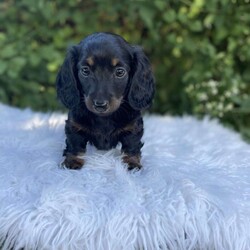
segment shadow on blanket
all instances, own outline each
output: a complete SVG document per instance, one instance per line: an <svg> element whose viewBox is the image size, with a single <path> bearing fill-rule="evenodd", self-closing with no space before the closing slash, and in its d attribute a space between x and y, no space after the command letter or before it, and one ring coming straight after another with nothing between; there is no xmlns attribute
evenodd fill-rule
<svg viewBox="0 0 250 250"><path fill-rule="evenodd" d="M128 173L117 149L102 153L89 145L87 150L85 167L78 171L59 168L64 142L64 115L35 113L28 110L23 111L0 104L1 119L0 124L0 243L1 249L105 249L171 249L175 250L192 249L246 250L250 248L250 146L246 144L234 133L209 120L198 121L190 117L179 118L152 116L144 116L145 124L144 146L142 150L142 163L144 167L141 172Z"/></svg>

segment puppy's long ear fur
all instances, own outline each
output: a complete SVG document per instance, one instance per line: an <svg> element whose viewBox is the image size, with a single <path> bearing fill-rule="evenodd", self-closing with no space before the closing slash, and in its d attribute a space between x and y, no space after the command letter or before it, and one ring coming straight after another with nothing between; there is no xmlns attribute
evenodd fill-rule
<svg viewBox="0 0 250 250"><path fill-rule="evenodd" d="M128 96L128 99L130 106L136 110L146 109L147 108L151 105L155 90L154 77L152 72L150 63L148 59L140 47L135 46L134 49L133 65L134 69L134 73L131 80L131 84Z"/></svg>
<svg viewBox="0 0 250 250"><path fill-rule="evenodd" d="M59 98L64 105L68 108L72 108L78 104L80 100L80 95L78 89L78 81L76 65L78 60L78 51L77 46L73 46L69 50L62 66L58 73L56 81L57 93L58 98Z"/></svg>

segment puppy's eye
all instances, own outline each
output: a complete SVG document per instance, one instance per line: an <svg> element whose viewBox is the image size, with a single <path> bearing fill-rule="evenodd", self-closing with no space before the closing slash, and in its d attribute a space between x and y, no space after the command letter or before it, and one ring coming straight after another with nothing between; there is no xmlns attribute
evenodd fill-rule
<svg viewBox="0 0 250 250"><path fill-rule="evenodd" d="M81 68L81 72L83 76L87 77L90 73L90 68L88 66L84 66Z"/></svg>
<svg viewBox="0 0 250 250"><path fill-rule="evenodd" d="M124 75L125 77L126 71L124 68L120 67L121 68L117 68L115 72L115 76L119 78L122 78Z"/></svg>

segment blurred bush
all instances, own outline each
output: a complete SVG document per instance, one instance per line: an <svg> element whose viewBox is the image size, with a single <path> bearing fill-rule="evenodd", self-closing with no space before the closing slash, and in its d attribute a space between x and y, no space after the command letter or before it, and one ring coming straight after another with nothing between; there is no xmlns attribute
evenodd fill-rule
<svg viewBox="0 0 250 250"><path fill-rule="evenodd" d="M67 47L72 44L78 43L81 39L92 32L103 31L118 33L131 43L142 45L151 60L157 81L157 93L152 111L161 113L180 114L194 114L201 117L207 114L218 118L224 123L241 132L245 137L250 138L250 17L249 0L196 0L192 1L186 0L179 1L173 0L137 1L67 0L50 1L46 0L6 0L0 2L0 101L21 107L29 106L36 110L54 110L60 107L56 99L54 82L59 67L63 61Z"/></svg>

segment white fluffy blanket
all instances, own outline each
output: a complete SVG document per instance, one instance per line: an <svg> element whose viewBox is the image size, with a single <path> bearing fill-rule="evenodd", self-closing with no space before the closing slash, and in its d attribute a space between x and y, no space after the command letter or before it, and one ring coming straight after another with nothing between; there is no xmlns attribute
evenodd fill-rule
<svg viewBox="0 0 250 250"><path fill-rule="evenodd" d="M144 167L140 172L128 172L125 165L121 161L121 157L118 149L105 152L97 151L94 147L88 146L85 167L79 171L63 169L59 167L64 146L64 123L66 116L61 114L49 114L35 113L29 110L21 110L0 104L0 249L61 249L73 250L84 249L99 250L162 249L181 250L187 249L250 250L250 146L243 142L238 135L207 119L201 121L188 117L180 118L153 116L145 116L145 130L142 163Z"/></svg>

